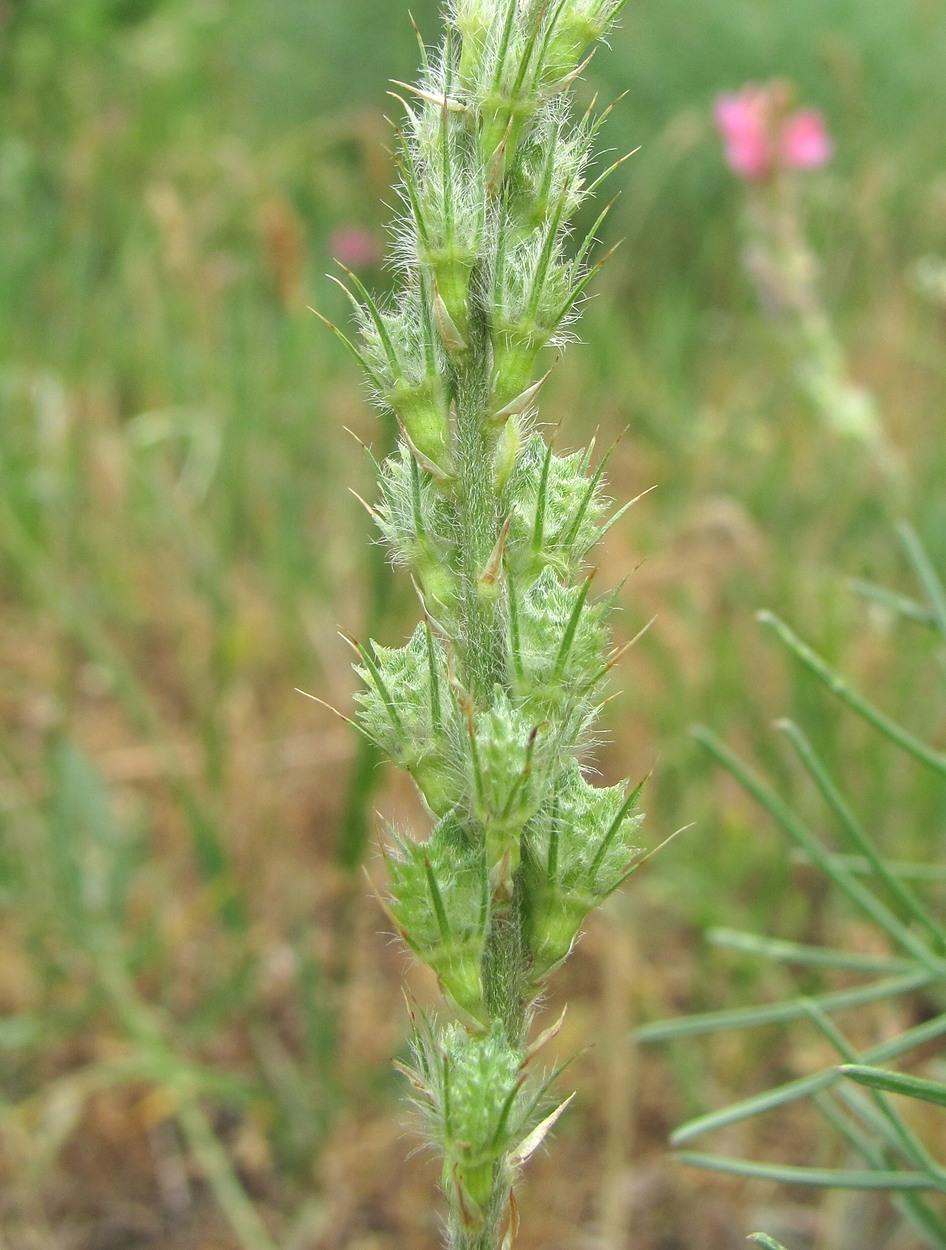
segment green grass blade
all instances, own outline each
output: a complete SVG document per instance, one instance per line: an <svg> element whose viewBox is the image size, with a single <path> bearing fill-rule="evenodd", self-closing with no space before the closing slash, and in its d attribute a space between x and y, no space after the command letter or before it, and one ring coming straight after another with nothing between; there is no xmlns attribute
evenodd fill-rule
<svg viewBox="0 0 946 1250"><path fill-rule="evenodd" d="M839 1068L841 1074L867 1087L914 1098L946 1108L946 1084L857 1063L846 1063Z"/></svg>
<svg viewBox="0 0 946 1250"><path fill-rule="evenodd" d="M880 1131L905 1160L929 1176L934 1177L938 1170L937 1164L917 1137L880 1092L873 1091L871 1095L877 1111L882 1118ZM850 1063L858 1061L860 1057L835 1024L819 1010L814 1001L808 1004L812 1020L823 1034L835 1047L843 1059Z"/></svg>
<svg viewBox="0 0 946 1250"><path fill-rule="evenodd" d="M850 586L861 597L903 618L931 628L936 624L933 612L923 604L911 598L898 594L883 587L858 579L851 579Z"/></svg>
<svg viewBox="0 0 946 1250"><path fill-rule="evenodd" d="M804 732L793 722L785 720L778 723L780 729L785 733L823 798L834 814L848 838L869 863L875 874L905 911L924 928L933 941L938 951L942 953L944 942L943 928L936 923L911 890L893 874L868 836L862 825L822 763Z"/></svg>
<svg viewBox="0 0 946 1250"><path fill-rule="evenodd" d="M853 1124L843 1116L829 1094L819 1094L814 1097L815 1104L844 1139L874 1167L881 1170L887 1165L884 1154L875 1141L864 1134L858 1125ZM946 1243L946 1222L919 1194L911 1192L893 1196L894 1205L906 1219L910 1220L929 1237L931 1246L940 1250ZM850 1102L849 1095L854 1092L853 1087L839 1083L832 1092L848 1106L858 1116L872 1124L874 1118L880 1119L875 1109L865 1106L860 1099L856 1107ZM878 1125L878 1131L883 1133L884 1128Z"/></svg>
<svg viewBox="0 0 946 1250"><path fill-rule="evenodd" d="M671 1134L670 1141L673 1146L678 1146L706 1133L749 1119L772 1109L812 1096L840 1079L836 1069L825 1069L815 1074L803 1077L740 1101L720 1110L696 1117L682 1125Z"/></svg>
<svg viewBox="0 0 946 1250"><path fill-rule="evenodd" d="M933 769L942 776L946 776L946 756L934 750L888 717L851 686L816 652L774 614L768 611L758 613L758 620L773 629L781 641L810 672L814 674L838 698L886 737L920 762Z"/></svg>
<svg viewBox="0 0 946 1250"><path fill-rule="evenodd" d="M642 1026L635 1031L636 1040L647 1043L734 1029L784 1023L804 1018L807 1013L801 999L794 999L753 1007L709 1012L683 1018L655 1022ZM890 998L920 989L939 980L934 974L918 971L854 988L827 993L816 998L823 1011L832 1012Z"/></svg>
<svg viewBox="0 0 946 1250"><path fill-rule="evenodd" d="M946 1035L946 1012L936 1017L901 1033L896 1037L867 1051L862 1058L868 1063L884 1063L928 1042L936 1040Z"/></svg>
<svg viewBox="0 0 946 1250"><path fill-rule="evenodd" d="M946 589L933 566L917 534L908 523L903 522L897 526L897 531L912 567L927 597L935 625L942 638L946 642Z"/></svg>
<svg viewBox="0 0 946 1250"><path fill-rule="evenodd" d="M944 1179L942 1170L916 1138L908 1151L904 1154L904 1141L911 1133L904 1121L892 1111L889 1103L881 1093L859 1089L855 1085L840 1081L833 1086L829 1095L816 1095L815 1102L824 1113L822 1103L841 1104L858 1125L850 1140L858 1136L857 1147L874 1168L883 1168L891 1165L891 1154L895 1153L924 1173L933 1178L941 1185ZM858 1133L860 1129L874 1135L869 1140L871 1151L864 1150Z"/></svg>
<svg viewBox="0 0 946 1250"><path fill-rule="evenodd" d="M812 1167L759 1163L752 1161L726 1158L684 1151L676 1156L679 1161L689 1165L752 1179L804 1185L822 1188L897 1192L912 1191L928 1191L936 1188L928 1178L915 1173L889 1170L880 1171L844 1169L824 1169Z"/></svg>
<svg viewBox="0 0 946 1250"><path fill-rule="evenodd" d="M887 958L765 937L745 932L719 928L708 931L708 940L714 945L760 958L806 966L894 975L914 971L915 963L905 959Z"/></svg>
<svg viewBox="0 0 946 1250"><path fill-rule="evenodd" d="M832 1067L811 1075L797 1079L716 1111L693 1119L676 1130L670 1140L675 1144L680 1144L706 1132L752 1117L763 1112L815 1094L840 1080L840 1074L837 1068ZM886 1062L916 1047L946 1034L946 1014L906 1032L891 1041L870 1049L861 1056L862 1061L869 1065ZM799 1016L808 1012L803 1004L797 1004Z"/></svg>
<svg viewBox="0 0 946 1250"><path fill-rule="evenodd" d="M198 1164L211 1191L245 1250L276 1250L276 1245L246 1192L224 1148L218 1139L205 1113L195 1102L186 1101L178 1108L176 1118L188 1147Z"/></svg>
<svg viewBox="0 0 946 1250"><path fill-rule="evenodd" d="M693 731L694 736L743 786L839 889L889 935L892 940L938 977L946 971L946 964L932 954L923 942L891 912L889 908L839 862L775 792L765 785L755 773L728 749L719 738L704 727L698 726Z"/></svg>
<svg viewBox="0 0 946 1250"><path fill-rule="evenodd" d="M886 861L887 869L901 879L909 881L939 884L946 882L946 865L941 864L891 860ZM858 875L869 875L871 868L865 857L847 854L832 854L831 858L842 867ZM793 859L806 863L810 862L804 852L796 850L792 854Z"/></svg>

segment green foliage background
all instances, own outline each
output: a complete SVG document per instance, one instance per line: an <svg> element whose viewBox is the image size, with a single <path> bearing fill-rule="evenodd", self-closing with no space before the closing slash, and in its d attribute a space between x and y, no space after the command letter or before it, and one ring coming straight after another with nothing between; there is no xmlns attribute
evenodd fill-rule
<svg viewBox="0 0 946 1250"><path fill-rule="evenodd" d="M337 620L400 644L399 588L388 607L365 520L346 492L371 480L343 426L380 445L349 362L305 306L342 321L344 302L327 280L335 230L356 226L383 242L392 167L384 151L387 80L412 78L418 56L405 5L385 0L189 0L8 0L0 14L0 947L12 954L1 977L4 1131L15 1131L19 1107L83 1073L105 1037L142 1061L128 1079L178 1088L255 1113L288 1176L304 1178L351 1097L377 1096L379 1057L369 1051L355 1076L339 1064L338 1010L359 965L348 937L359 886L335 869L341 818L369 823L376 772L368 759L345 807L344 782L355 749L344 728L291 692L299 685L345 707L352 684L333 632ZM905 769L869 736L824 714L817 690L759 639L752 611L771 606L917 735L943 743L942 692L928 681L925 645L880 611L866 622L845 575L909 586L890 523L907 513L940 571L946 566L946 311L913 281L919 259L946 256L946 9L936 0L884 5L847 0L634 0L615 39L589 67L584 94L625 95L605 133L616 153L641 145L619 175L624 191L602 242L627 241L601 279L581 330L587 345L567 353L549 385L544 411L563 414L562 446L582 445L597 427L601 447L630 427L612 462L612 493L620 499L657 484L609 543L605 572L615 580L645 559L623 593L628 639L656 612L657 624L627 661L600 766L607 779L656 766L646 805L654 838L695 819L627 909L655 968L668 941L688 952L687 1006L719 1002L721 966L693 940L704 923L746 924L789 938L838 921L686 735L695 719L712 725L805 806L807 792L770 745L773 713L795 715L872 819L875 839L902 857L933 855L946 815L941 783ZM740 264L742 190L723 166L709 115L715 93L779 74L793 79L801 101L824 109L838 149L830 168L810 180L809 230L824 264L823 292L858 379L873 388L908 469L909 494L893 501L865 463L819 426L797 391L774 329L758 312ZM272 1012L267 969L288 948L296 974ZM683 1006L668 986L641 991L643 1013ZM179 1131L202 1159L214 1145L187 1110ZM435 41L435 4L412 4L418 26ZM773 994L748 964L739 993ZM705 1106L693 1081L680 1096L687 1113ZM62 1156L52 1140L39 1174ZM292 1204L271 1185L272 1210ZM94 987L82 1008L70 988Z"/></svg>

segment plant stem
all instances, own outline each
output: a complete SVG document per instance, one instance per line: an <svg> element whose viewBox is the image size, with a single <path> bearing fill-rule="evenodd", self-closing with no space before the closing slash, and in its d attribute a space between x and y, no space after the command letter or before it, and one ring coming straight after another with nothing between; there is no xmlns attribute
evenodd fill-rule
<svg viewBox="0 0 946 1250"><path fill-rule="evenodd" d="M507 649L497 604L486 601L482 593L480 579L499 534L500 522L496 500L492 487L492 456L491 439L484 418L489 395L489 358L485 343L476 343L471 350L471 360L456 375L457 453L456 503L462 558L462 624L460 644L462 648L466 677L475 703L483 708L490 704L495 685L509 687Z"/></svg>
<svg viewBox="0 0 946 1250"><path fill-rule="evenodd" d="M490 354L484 325L470 327L473 341L467 366L457 372L456 391L457 512L462 556L462 624L460 641L466 678L475 707L490 707L496 685L509 690L511 669L505 625L505 602L490 602L482 593L480 580L499 535L501 520L493 487L492 435L485 419L490 392ZM523 973L523 937L518 892L514 889L513 898L503 901L495 897L483 958L484 998L490 1019L500 1021L510 1046L520 1047L525 1027L525 989ZM500 1250L508 1182L505 1164L495 1165L492 1191L482 1223L472 1230L464 1227L461 1214L451 1210L449 1242L452 1250Z"/></svg>
<svg viewBox="0 0 946 1250"><path fill-rule="evenodd" d="M521 1047L526 1024L524 970L524 944L518 895L517 889L513 898L505 907L494 906L483 962L484 989L487 1008L491 1018L501 1022L510 1046Z"/></svg>

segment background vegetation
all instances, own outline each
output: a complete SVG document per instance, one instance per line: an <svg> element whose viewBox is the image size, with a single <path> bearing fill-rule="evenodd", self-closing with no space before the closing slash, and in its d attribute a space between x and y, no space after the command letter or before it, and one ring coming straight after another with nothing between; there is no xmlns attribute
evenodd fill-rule
<svg viewBox="0 0 946 1250"><path fill-rule="evenodd" d="M430 1160L413 1157L388 1059L403 1044L402 959L353 865L369 832L368 871L379 878L373 808L409 823L416 801L377 773L343 722L293 691L298 685L346 711L353 683L336 623L361 632L383 607L392 644L405 588L379 566L367 519L345 488L369 489L358 437L382 449L385 434L362 400L354 367L305 306L342 320L344 302L323 276L352 228L383 245L393 168L385 151L388 78L411 78L418 55L405 6L384 0L243 0L8 0L0 14L0 1245L20 1247L392 1247L436 1244ZM854 722L828 716L820 687L767 642L752 613L772 607L890 714L942 750L946 737L942 692L928 676L934 641L850 593L849 574L913 592L892 522L907 516L939 569L946 569L946 279L946 13L938 0L883 5L844 0L636 0L582 90L626 97L609 120L608 141L618 152L637 146L604 242L625 238L549 388L543 411L562 413L561 445L622 437L609 471L618 500L657 485L607 540L603 576L631 575L623 594L628 639L656 613L656 624L624 663L599 767L607 780L654 769L646 803L651 841L695 821L590 931L566 977L577 1006L558 1041L563 1054L599 1039L577 1066L581 1098L525 1188L524 1246L729 1247L762 1221L797 1245L853 1245L874 1208L670 1168L665 1136L681 1118L808 1069L810 1037L765 1032L657 1056L633 1051L628 1031L644 1018L785 994L788 976L706 948L703 929L722 922L784 937L859 942L857 926L687 734L694 720L708 724L806 810L808 788L777 749L771 716L796 715L890 854L934 860L942 853L946 805L941 779L908 766ZM830 119L838 156L808 183L808 230L824 264L822 290L857 379L874 390L909 483L899 499L859 452L822 428L797 389L775 328L760 313L740 264L742 189L724 168L709 116L717 91L783 74ZM746 1127L735 1152L804 1162L820 1145L803 1111ZM432 42L436 6L422 0L413 15ZM903 1027L878 1015L865 1030Z"/></svg>

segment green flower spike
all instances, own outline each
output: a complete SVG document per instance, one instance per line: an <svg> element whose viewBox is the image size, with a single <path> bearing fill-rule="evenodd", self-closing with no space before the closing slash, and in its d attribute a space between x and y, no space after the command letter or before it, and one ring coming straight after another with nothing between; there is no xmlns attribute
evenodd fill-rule
<svg viewBox="0 0 946 1250"><path fill-rule="evenodd" d="M378 469L379 499L367 507L395 563L407 570L419 595L424 620L400 648L355 642L360 728L379 748L411 774L434 822L429 837L395 837L389 854L389 918L410 949L434 972L455 1019L415 1021L414 1066L409 1071L432 1141L441 1154L449 1250L498 1250L516 1224L512 1188L520 1169L562 1111L547 1099L550 1080L530 1073L528 1040L546 977L567 956L589 911L615 890L636 864L637 792L590 786L578 764L592 749L603 680L622 652L609 651L608 622L616 592L596 593L588 555L612 523L602 481L607 457L594 465L593 448L561 455L536 432L537 403L550 366L544 349L564 343L581 297L602 263L589 260L609 208L573 243L574 218L609 172L588 174L601 117L573 115L570 92L593 42L604 34L623 0L446 0L444 43L436 54L425 51L418 85L396 84L404 111L396 154L402 208L393 260L400 282L390 301L379 303L349 274L359 336L357 344L332 327L364 367L376 405L400 423L401 445Z"/></svg>

